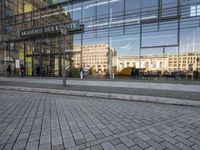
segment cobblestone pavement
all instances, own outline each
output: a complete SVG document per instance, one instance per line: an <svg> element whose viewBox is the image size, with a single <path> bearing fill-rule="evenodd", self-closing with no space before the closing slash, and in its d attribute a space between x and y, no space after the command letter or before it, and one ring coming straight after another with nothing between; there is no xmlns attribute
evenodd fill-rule
<svg viewBox="0 0 200 150"><path fill-rule="evenodd" d="M37 93L0 90L0 149L5 150L20 150L24 149L31 150L46 150L50 149L55 150L67 149L102 150L124 150L128 149L133 150L168 150L166 149L173 150L179 149L188 150L200 150L200 111L199 107L190 107L156 104L127 101L100 99L86 97L70 96Z"/></svg>

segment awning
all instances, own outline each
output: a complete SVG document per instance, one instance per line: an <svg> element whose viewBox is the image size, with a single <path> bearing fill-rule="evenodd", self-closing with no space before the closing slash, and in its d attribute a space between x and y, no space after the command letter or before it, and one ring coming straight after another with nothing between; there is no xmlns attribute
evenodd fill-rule
<svg viewBox="0 0 200 150"><path fill-rule="evenodd" d="M0 61L5 62L15 62L15 61L14 57L4 57L4 59Z"/></svg>

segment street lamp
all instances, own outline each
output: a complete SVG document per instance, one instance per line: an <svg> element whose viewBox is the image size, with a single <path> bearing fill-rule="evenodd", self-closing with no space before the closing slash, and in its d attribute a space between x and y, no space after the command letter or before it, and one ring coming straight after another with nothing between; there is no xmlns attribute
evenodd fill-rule
<svg viewBox="0 0 200 150"><path fill-rule="evenodd" d="M165 62L164 64L165 56L165 47L163 47L162 58L162 75L164 78L164 66Z"/></svg>
<svg viewBox="0 0 200 150"><path fill-rule="evenodd" d="M66 57L64 48L61 46L63 53L63 86L66 86L66 71L65 60L66 58L64 57ZM69 27L67 26L66 28L64 25L60 25L60 27L61 37L63 36L61 35L65 36L63 35L67 35L67 38L69 38L68 34L69 36ZM63 39L62 37L61 40L62 41L61 44L63 44Z"/></svg>
<svg viewBox="0 0 200 150"><path fill-rule="evenodd" d="M198 68L199 64L198 65L199 61L199 57L197 57L196 61L197 59L197 74L198 78L197 78L199 81L199 66Z"/></svg>

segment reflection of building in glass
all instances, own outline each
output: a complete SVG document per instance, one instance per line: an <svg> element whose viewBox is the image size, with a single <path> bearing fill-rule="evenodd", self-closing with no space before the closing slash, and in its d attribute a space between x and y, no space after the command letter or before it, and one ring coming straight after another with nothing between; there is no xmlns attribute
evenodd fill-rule
<svg viewBox="0 0 200 150"><path fill-rule="evenodd" d="M191 1L183 0L14 0L0 0L0 51L0 61L7 57L13 56L17 62L24 63L26 68L26 75L31 76L37 75L36 68L40 67L40 76L62 76L64 66L64 62L70 63L71 67L78 72L82 66L94 71L103 73L107 72L110 74L116 71L119 71L128 66L135 66L143 71L145 67L149 70L159 70L159 72L178 70L194 70L196 66L195 58L189 60L189 56L183 56L182 53L189 53L194 52L199 53L200 30L199 26L200 6L199 1L195 0ZM66 23L78 21L84 28L84 32L75 32L65 35L66 30L62 29L62 35L60 31L53 32L51 27L55 25L62 25L62 28ZM0 62L0 74L4 74L3 69L6 65ZM31 35L34 29L35 34L37 32L44 33L37 36L26 36ZM64 49L66 52L66 61L63 61ZM100 43L107 43L97 49L95 45L103 45ZM115 50L111 50L111 48L117 49L118 59ZM75 45L81 45L82 51ZM23 38L20 33L25 30ZM179 56L171 55L172 54L180 54ZM16 65L12 62L12 68ZM45 33L40 30L44 29ZM52 32L48 33L46 31Z"/></svg>
<svg viewBox="0 0 200 150"><path fill-rule="evenodd" d="M200 58L200 53L186 53L188 54L183 54L179 55L179 58L178 57L177 55L171 55L161 56L157 55L147 56L143 56L139 58L138 56L126 56L118 57L118 61L117 70L119 72L124 68L128 67L132 67L144 69L146 71L151 71L170 72L177 71L178 63L179 65L179 70L184 72L188 72L196 70L198 68L197 63L197 58Z"/></svg>
<svg viewBox="0 0 200 150"><path fill-rule="evenodd" d="M20 14L13 17L13 22L9 21L5 21L2 28L3 32L0 27L0 32L2 32L1 37L0 41L5 41L5 47L0 46L0 50L4 52L3 57L14 57L18 61L25 66L26 70L26 75L31 76L62 76L62 60L63 48L68 49L72 47L73 43L73 35L61 35L59 25L62 24L66 24L72 21L69 13L65 11L63 7L53 7L46 9L38 9L48 5L48 1L41 1L35 0L34 2L30 1L23 0L19 0L14 2L6 1L5 5L5 9L4 16L5 18L17 14ZM5 68L8 64L8 63L12 63L12 67L16 74L18 69L15 64L15 62L6 62L3 64L1 64L1 68ZM39 66L41 71L37 74L36 70ZM3 70L0 70L0 74L3 74ZM2 23L2 19L0 22Z"/></svg>
<svg viewBox="0 0 200 150"><path fill-rule="evenodd" d="M200 4L198 4L190 6L190 16L200 16Z"/></svg>
<svg viewBox="0 0 200 150"><path fill-rule="evenodd" d="M3 64L2 63L1 61L0 64L0 72L2 75L5 69ZM0 60L3 60L4 58L4 51L0 50Z"/></svg>
<svg viewBox="0 0 200 150"><path fill-rule="evenodd" d="M176 55L169 55L168 58L168 70L171 71L177 70L178 64L179 63L179 71L180 70L186 72L188 72L193 71L197 69L197 58L200 57L200 53L187 53L185 54L180 54L179 57L179 61L178 63L178 56Z"/></svg>
<svg viewBox="0 0 200 150"><path fill-rule="evenodd" d="M123 68L129 67L132 67L144 69L147 71L166 71L168 68L168 60L167 56L158 56L154 55L156 56L143 56L139 58L138 56L126 56L118 57L118 64L117 69L119 73Z"/></svg>
<svg viewBox="0 0 200 150"><path fill-rule="evenodd" d="M83 45L83 55L82 57L83 67L89 69L87 70L92 69L94 72L104 74L108 73L108 66L109 60L108 56L108 52L110 49L112 53L112 57L113 59L112 64L116 63L114 62L113 62L116 55L116 50L113 48L109 48L107 44L90 44L88 45ZM77 68L80 66L80 62L81 56L80 58L81 52L81 46L74 46L73 54L74 52L73 58L73 62L75 67Z"/></svg>

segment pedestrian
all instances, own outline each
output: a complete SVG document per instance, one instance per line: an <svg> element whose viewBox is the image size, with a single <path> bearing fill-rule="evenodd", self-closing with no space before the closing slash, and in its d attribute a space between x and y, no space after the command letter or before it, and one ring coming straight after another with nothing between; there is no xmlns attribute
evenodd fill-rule
<svg viewBox="0 0 200 150"><path fill-rule="evenodd" d="M134 78L135 76L135 67L133 67L131 71L131 78Z"/></svg>
<svg viewBox="0 0 200 150"><path fill-rule="evenodd" d="M21 77L25 77L24 76L25 69L23 64L21 64L20 67L20 73Z"/></svg>
<svg viewBox="0 0 200 150"><path fill-rule="evenodd" d="M12 76L11 75L11 70L12 72L11 65L8 65L7 70L6 68L7 76L8 77Z"/></svg>
<svg viewBox="0 0 200 150"><path fill-rule="evenodd" d="M83 79L84 77L83 68L80 68L80 78Z"/></svg>
<svg viewBox="0 0 200 150"><path fill-rule="evenodd" d="M40 76L40 67L38 65L36 68L36 75L39 76Z"/></svg>

